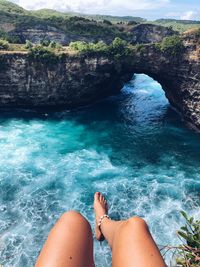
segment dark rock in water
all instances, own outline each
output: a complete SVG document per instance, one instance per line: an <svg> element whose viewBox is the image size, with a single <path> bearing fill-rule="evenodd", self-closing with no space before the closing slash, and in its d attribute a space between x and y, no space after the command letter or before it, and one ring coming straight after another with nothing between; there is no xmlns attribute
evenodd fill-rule
<svg viewBox="0 0 200 267"><path fill-rule="evenodd" d="M176 34L177 36L178 32L176 32L170 28L158 25L152 24L139 24L131 29L130 31L132 35L132 39L131 42L132 44L151 43L161 42L163 39L163 38L171 36Z"/></svg>
<svg viewBox="0 0 200 267"><path fill-rule="evenodd" d="M76 107L91 103L105 96L111 95L119 92L123 86L123 84L131 79L134 73L144 73L152 77L161 84L170 102L182 115L184 119L194 127L200 129L200 45L198 40L192 37L184 36L184 42L185 48L175 53L171 53L174 51L164 51L153 44L144 45L143 47L133 49L132 55L126 56L119 58L100 55L68 55L50 64L30 59L27 54L17 53L10 54L8 53L0 56L0 107L23 107L27 108L66 107L64 108Z"/></svg>

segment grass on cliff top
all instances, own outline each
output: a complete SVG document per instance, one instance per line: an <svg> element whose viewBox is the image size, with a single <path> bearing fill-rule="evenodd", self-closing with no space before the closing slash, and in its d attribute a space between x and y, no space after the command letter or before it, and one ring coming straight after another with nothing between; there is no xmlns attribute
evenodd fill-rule
<svg viewBox="0 0 200 267"><path fill-rule="evenodd" d="M95 43L81 41L71 42L69 46L63 46L53 41L44 40L38 44L34 44L27 40L25 45L17 44L10 44L5 40L0 40L0 51L2 50L6 51L21 52L27 52L34 57L39 58L39 56L47 53L53 53L57 55L62 54L68 54L91 55L99 55L112 56L120 58L124 56L132 55L136 51L141 53L141 54L145 53L147 45L143 44L135 45L136 46L131 45L123 39L116 37L111 44L107 44L103 41L99 41ZM167 37L162 40L162 42L154 44L156 48L163 52L169 53L173 55L176 55L181 52L184 48L183 39L179 36L170 36L172 37ZM198 34L200 34L200 30L198 30Z"/></svg>
<svg viewBox="0 0 200 267"><path fill-rule="evenodd" d="M37 55L48 54L49 52L54 54L57 55L65 54L70 55L74 55L78 54L78 52L68 46L62 46L56 43L52 42L51 41L51 45L35 44L30 43L32 42L26 41L28 42L24 45L20 44L16 44L8 43L7 41L0 39L0 54L14 54L19 53L24 54L28 54L35 51L35 52Z"/></svg>

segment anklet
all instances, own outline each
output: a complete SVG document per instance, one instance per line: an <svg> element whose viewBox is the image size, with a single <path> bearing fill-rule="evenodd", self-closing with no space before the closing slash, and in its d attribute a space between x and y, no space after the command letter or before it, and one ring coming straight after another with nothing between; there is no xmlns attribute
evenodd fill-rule
<svg viewBox="0 0 200 267"><path fill-rule="evenodd" d="M106 214L105 214L101 216L98 223L98 225L99 229L101 225L103 220L105 219L103 218L106 218L110 219L110 217Z"/></svg>

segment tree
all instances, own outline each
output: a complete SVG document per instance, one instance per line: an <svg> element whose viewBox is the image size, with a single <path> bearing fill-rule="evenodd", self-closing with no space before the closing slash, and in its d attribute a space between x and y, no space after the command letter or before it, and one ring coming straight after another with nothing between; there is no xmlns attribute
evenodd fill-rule
<svg viewBox="0 0 200 267"><path fill-rule="evenodd" d="M113 40L112 45L113 49L118 52L120 52L125 49L126 45L127 47L127 42L118 37L117 37Z"/></svg>
<svg viewBox="0 0 200 267"><path fill-rule="evenodd" d="M49 46L51 41L48 39L44 39L40 41L40 43L43 47L44 46L48 47Z"/></svg>
<svg viewBox="0 0 200 267"><path fill-rule="evenodd" d="M9 44L8 41L1 39L0 40L0 50L7 50L9 48Z"/></svg>
<svg viewBox="0 0 200 267"><path fill-rule="evenodd" d="M54 41L51 41L49 45L50 48L55 49L61 49L62 47L62 45Z"/></svg>
<svg viewBox="0 0 200 267"><path fill-rule="evenodd" d="M26 40L26 43L24 47L27 49L29 49L33 48L33 43L28 40Z"/></svg>
<svg viewBox="0 0 200 267"><path fill-rule="evenodd" d="M104 19L103 22L103 23L111 26L112 24L112 22L108 20Z"/></svg>
<svg viewBox="0 0 200 267"><path fill-rule="evenodd" d="M183 42L181 38L181 37L174 35L175 36L165 37L163 40L161 44L161 50L165 52L166 51L170 52L173 55L177 54L181 51L182 51L184 47Z"/></svg>
<svg viewBox="0 0 200 267"><path fill-rule="evenodd" d="M137 25L137 22L136 22L132 20L133 21L130 21L126 24L130 26Z"/></svg>

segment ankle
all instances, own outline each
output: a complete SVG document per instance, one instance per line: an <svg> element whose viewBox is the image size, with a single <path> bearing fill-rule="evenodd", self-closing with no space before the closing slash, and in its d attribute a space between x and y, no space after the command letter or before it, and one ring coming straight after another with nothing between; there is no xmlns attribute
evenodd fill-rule
<svg viewBox="0 0 200 267"><path fill-rule="evenodd" d="M98 227L101 228L101 225L105 219L109 219L110 221L110 219L109 215L105 214L103 215L99 218L98 225Z"/></svg>
<svg viewBox="0 0 200 267"><path fill-rule="evenodd" d="M117 233L120 226L123 222L124 221L116 221L106 218L105 218L101 225L101 231L105 238L108 242L112 250L113 245L113 241Z"/></svg>

